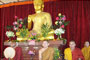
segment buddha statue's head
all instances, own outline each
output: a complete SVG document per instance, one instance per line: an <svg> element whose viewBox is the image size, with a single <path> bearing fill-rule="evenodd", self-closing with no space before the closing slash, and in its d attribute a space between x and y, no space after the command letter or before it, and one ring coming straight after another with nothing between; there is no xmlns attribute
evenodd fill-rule
<svg viewBox="0 0 90 60"><path fill-rule="evenodd" d="M34 4L35 12L38 13L42 12L44 7L44 3L43 0L34 0Z"/></svg>

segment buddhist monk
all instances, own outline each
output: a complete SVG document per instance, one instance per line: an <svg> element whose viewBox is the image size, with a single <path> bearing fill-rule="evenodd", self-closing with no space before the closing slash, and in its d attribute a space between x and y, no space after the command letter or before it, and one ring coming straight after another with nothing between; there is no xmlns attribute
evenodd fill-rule
<svg viewBox="0 0 90 60"><path fill-rule="evenodd" d="M23 60L22 48L18 46L19 45L15 42L11 42L11 46L9 46L15 49L15 55L13 59L11 60ZM5 58L4 58L3 60L9 60Z"/></svg>
<svg viewBox="0 0 90 60"><path fill-rule="evenodd" d="M82 48L82 52L84 56L85 60L90 60L90 50L89 41L85 41L84 47Z"/></svg>
<svg viewBox="0 0 90 60"><path fill-rule="evenodd" d="M53 60L54 58L54 50L51 46L50 48L49 45L48 41L43 41L42 46L44 47L40 49L39 52L39 60Z"/></svg>
<svg viewBox="0 0 90 60"><path fill-rule="evenodd" d="M69 44L69 48L66 48L64 51L64 59L67 60L84 60L84 57L80 49L76 47L76 45L75 41L70 41Z"/></svg>

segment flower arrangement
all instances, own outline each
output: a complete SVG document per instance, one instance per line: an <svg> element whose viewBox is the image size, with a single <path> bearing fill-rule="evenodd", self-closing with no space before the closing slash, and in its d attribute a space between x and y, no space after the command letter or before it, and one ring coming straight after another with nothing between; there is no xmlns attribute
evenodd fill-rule
<svg viewBox="0 0 90 60"><path fill-rule="evenodd" d="M20 37L24 38L25 37L28 35L28 29L26 27L27 21L26 17L25 19L19 18L16 16L15 15L15 20L17 20L13 22L13 28L15 32L16 30L16 34L17 36L19 31L20 33Z"/></svg>
<svg viewBox="0 0 90 60"><path fill-rule="evenodd" d="M67 40L63 38L62 39L61 34L63 34L65 33L65 26L67 26L70 21L66 21L66 16L61 14L60 12L56 18L56 19L54 27L55 31L54 31L57 36L58 36L59 40Z"/></svg>
<svg viewBox="0 0 90 60"><path fill-rule="evenodd" d="M61 14L60 12L56 18L55 24L56 28L60 28L64 29L64 27L68 25L69 21L66 22L66 16Z"/></svg>
<svg viewBox="0 0 90 60"><path fill-rule="evenodd" d="M55 34L57 35L59 40L61 39L61 34L64 34L65 32L66 31L60 28L55 30Z"/></svg>
<svg viewBox="0 0 90 60"><path fill-rule="evenodd" d="M35 55L35 52L30 50L28 53L30 55Z"/></svg>
<svg viewBox="0 0 90 60"><path fill-rule="evenodd" d="M29 36L29 40L36 40L38 35L37 33L31 33Z"/></svg>
<svg viewBox="0 0 90 60"><path fill-rule="evenodd" d="M15 37L15 36L14 32L10 31L6 31L6 35L9 39L10 42L11 38L11 37Z"/></svg>
<svg viewBox="0 0 90 60"><path fill-rule="evenodd" d="M31 33L29 36L27 41L30 42L27 44L31 45L35 45L35 41L37 40L38 42L37 36L38 38L38 34L33 32L29 32Z"/></svg>
<svg viewBox="0 0 90 60"><path fill-rule="evenodd" d="M64 30L60 28L58 29L56 29L55 32L56 35L60 35L65 33L65 30Z"/></svg>
<svg viewBox="0 0 90 60"><path fill-rule="evenodd" d="M26 28L26 25L25 24L27 23L26 19L18 18L16 15L15 18L16 21L13 22L13 28L16 32L18 29L25 28Z"/></svg>
<svg viewBox="0 0 90 60"><path fill-rule="evenodd" d="M30 50L28 53L30 56L30 60L33 60L34 55L35 57L35 52Z"/></svg>
<svg viewBox="0 0 90 60"><path fill-rule="evenodd" d="M14 32L15 32L17 36L18 33L16 32L19 32L19 34L21 37L25 37L27 35L28 31L28 29L26 29L27 19L27 17L23 19L21 18L17 18L19 17L15 16L15 22L14 20L13 25L8 25L7 28L8 31L6 31L6 35L8 38L13 37L15 36Z"/></svg>
<svg viewBox="0 0 90 60"><path fill-rule="evenodd" d="M12 29L17 30L19 28L21 28L23 24L23 20L22 22L23 19L21 18L19 19L16 15L15 18L17 21L13 22L14 28Z"/></svg>
<svg viewBox="0 0 90 60"><path fill-rule="evenodd" d="M8 38L12 37L16 37L15 36L14 32L10 31L6 31L6 35Z"/></svg>

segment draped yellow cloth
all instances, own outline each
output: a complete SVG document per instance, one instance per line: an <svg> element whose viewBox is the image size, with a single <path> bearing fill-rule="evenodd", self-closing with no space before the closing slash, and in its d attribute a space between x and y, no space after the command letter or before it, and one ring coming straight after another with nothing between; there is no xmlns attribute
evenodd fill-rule
<svg viewBox="0 0 90 60"><path fill-rule="evenodd" d="M72 56L71 49L70 48L66 48L64 52L64 59L71 60L72 60Z"/></svg>
<svg viewBox="0 0 90 60"><path fill-rule="evenodd" d="M53 60L54 56L54 49L50 47L48 47L42 54L42 60Z"/></svg>
<svg viewBox="0 0 90 60"><path fill-rule="evenodd" d="M90 46L88 47L84 47L82 48L82 52L84 56L85 60L90 60Z"/></svg>

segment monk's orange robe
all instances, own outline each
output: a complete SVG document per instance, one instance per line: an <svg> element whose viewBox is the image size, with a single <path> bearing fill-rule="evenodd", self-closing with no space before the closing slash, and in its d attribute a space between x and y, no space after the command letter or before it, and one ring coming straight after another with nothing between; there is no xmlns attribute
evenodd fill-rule
<svg viewBox="0 0 90 60"><path fill-rule="evenodd" d="M70 48L66 48L64 52L64 58L68 60L78 60L78 58L82 58L80 59L84 60L84 57L80 49L79 48L75 48L72 52Z"/></svg>
<svg viewBox="0 0 90 60"><path fill-rule="evenodd" d="M82 48L82 52L84 56L85 60L90 60L90 46L88 47L84 47Z"/></svg>
<svg viewBox="0 0 90 60"><path fill-rule="evenodd" d="M42 54L42 60L53 60L54 58L54 49L50 47L48 47Z"/></svg>

